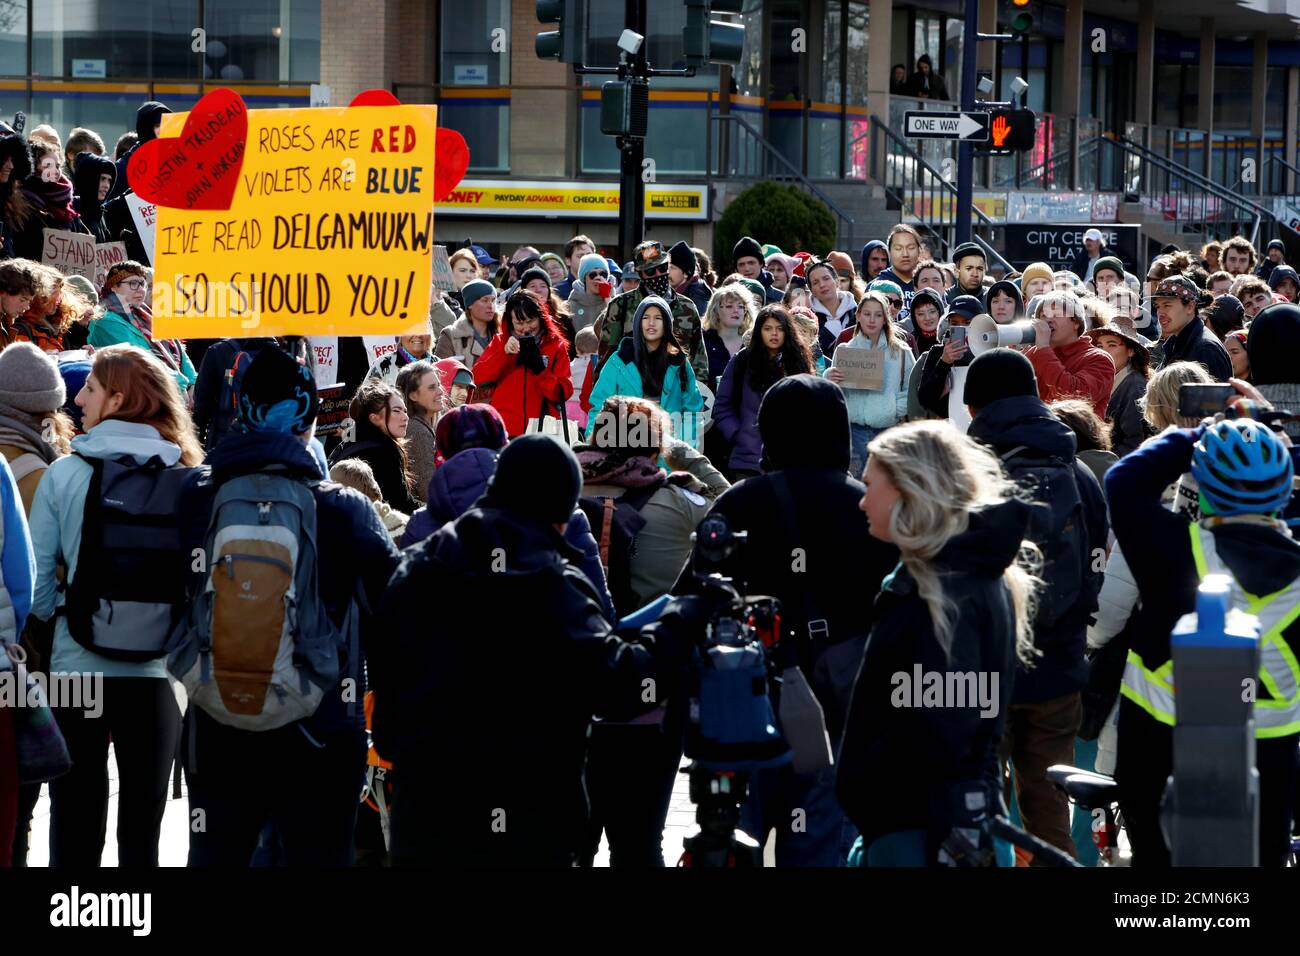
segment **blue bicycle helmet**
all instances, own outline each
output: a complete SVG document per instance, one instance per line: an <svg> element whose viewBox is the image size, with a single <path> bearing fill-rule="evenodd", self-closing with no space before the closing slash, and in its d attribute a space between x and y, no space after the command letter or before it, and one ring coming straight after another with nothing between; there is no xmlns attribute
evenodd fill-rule
<svg viewBox="0 0 1300 956"><path fill-rule="evenodd" d="M1190 471L1198 483L1205 511L1220 516L1279 513L1286 508L1292 493L1293 467L1289 450L1270 429L1251 419L1223 420L1207 428L1194 448Z"/></svg>

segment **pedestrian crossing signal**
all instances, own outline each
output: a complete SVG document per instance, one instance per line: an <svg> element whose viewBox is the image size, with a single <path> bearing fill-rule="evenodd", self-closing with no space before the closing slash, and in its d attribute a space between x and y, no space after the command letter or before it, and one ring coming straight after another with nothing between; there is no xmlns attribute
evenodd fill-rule
<svg viewBox="0 0 1300 956"><path fill-rule="evenodd" d="M1001 109L991 111L989 137L989 152L993 153L1004 154L1031 149L1035 145L1036 119L1033 110L1019 110Z"/></svg>

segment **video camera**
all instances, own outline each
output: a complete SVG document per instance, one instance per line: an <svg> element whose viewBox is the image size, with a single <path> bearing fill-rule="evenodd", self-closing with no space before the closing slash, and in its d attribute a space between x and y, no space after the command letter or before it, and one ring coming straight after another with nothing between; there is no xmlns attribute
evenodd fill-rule
<svg viewBox="0 0 1300 956"><path fill-rule="evenodd" d="M762 866L762 847L737 828L752 770L790 763L791 749L779 730L772 701L781 677L775 660L781 637L781 602L767 596L744 596L734 580L723 575L694 573L697 591L690 599L704 624L693 647L688 685L688 715L685 754L693 762L684 772L690 776L690 798L697 807L697 829L685 840L680 866ZM693 564L719 564L734 555L746 542L746 532L733 530L725 517L714 513L703 520L693 537L695 547Z"/></svg>

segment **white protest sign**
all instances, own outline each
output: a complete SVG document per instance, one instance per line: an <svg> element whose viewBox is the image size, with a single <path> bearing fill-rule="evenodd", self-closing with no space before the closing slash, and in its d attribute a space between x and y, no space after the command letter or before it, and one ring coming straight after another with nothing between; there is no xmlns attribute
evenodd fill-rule
<svg viewBox="0 0 1300 956"><path fill-rule="evenodd" d="M132 192L124 196L131 213L136 233L139 237L151 264L154 260L156 221L156 206L145 201Z"/></svg>
<svg viewBox="0 0 1300 956"><path fill-rule="evenodd" d="M961 366L951 369L951 387L948 398L949 418L956 428L963 434L967 432L971 419L964 398L964 388L969 366Z"/></svg>
<svg viewBox="0 0 1300 956"><path fill-rule="evenodd" d="M314 372L318 389L337 383L338 377L338 363L339 341L337 336L313 336L308 338L308 344L312 351L314 362Z"/></svg>

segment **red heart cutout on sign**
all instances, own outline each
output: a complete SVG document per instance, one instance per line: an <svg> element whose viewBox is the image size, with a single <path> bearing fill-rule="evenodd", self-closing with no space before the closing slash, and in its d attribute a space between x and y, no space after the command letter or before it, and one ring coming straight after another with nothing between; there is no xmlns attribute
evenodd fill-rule
<svg viewBox="0 0 1300 956"><path fill-rule="evenodd" d="M455 130L439 127L436 132L434 190L434 202L444 201L462 180L468 168L470 155L468 146L463 136ZM348 106L383 106L402 105L392 92L381 89L371 89L359 93Z"/></svg>
<svg viewBox="0 0 1300 956"><path fill-rule="evenodd" d="M246 145L248 118L246 105L237 92L223 88L207 93L190 111L179 137L157 138L140 146L134 151L128 164L128 180L136 195L159 206L197 210L229 210L237 184Z"/></svg>
<svg viewBox="0 0 1300 956"><path fill-rule="evenodd" d="M470 157L468 146L463 136L455 130L439 127L437 131L436 146L436 160L434 182L434 201L439 202L445 200L462 180L468 168Z"/></svg>
<svg viewBox="0 0 1300 956"><path fill-rule="evenodd" d="M381 89L370 89L357 94L350 103L349 107L364 106L388 106L401 105L400 101L389 91Z"/></svg>

